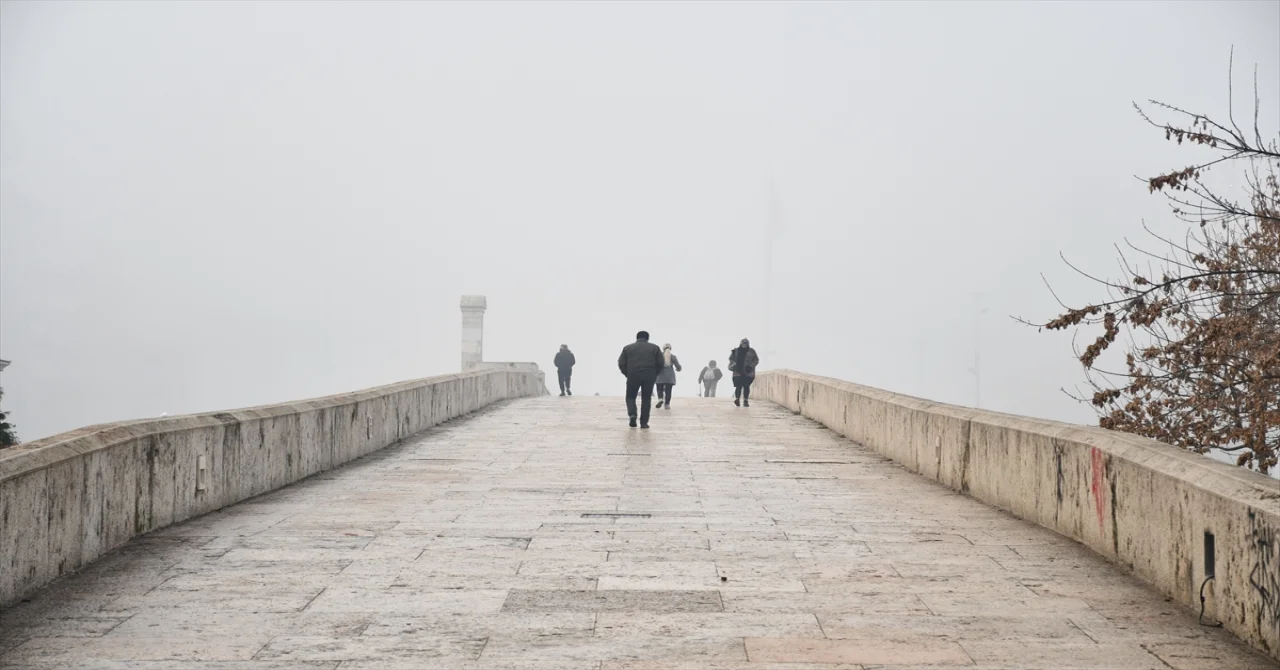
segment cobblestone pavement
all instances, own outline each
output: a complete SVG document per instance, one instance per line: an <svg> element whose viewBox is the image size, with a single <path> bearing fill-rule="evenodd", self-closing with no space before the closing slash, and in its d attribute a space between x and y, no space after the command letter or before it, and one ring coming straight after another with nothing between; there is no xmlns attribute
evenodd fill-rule
<svg viewBox="0 0 1280 670"><path fill-rule="evenodd" d="M248 670L394 668L458 670L822 669L931 667L1234 670L1277 667L1219 630L1199 627L1194 613L1169 602L1078 545L935 484L767 402L737 410L725 399L676 398L674 410L656 410L651 431L628 430L621 399L544 397L517 401L441 426L333 472L139 539L0 616L0 667Z"/></svg>

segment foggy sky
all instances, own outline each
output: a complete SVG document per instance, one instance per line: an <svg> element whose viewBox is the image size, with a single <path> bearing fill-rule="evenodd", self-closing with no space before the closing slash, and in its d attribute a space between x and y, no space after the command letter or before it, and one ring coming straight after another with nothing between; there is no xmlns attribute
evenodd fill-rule
<svg viewBox="0 0 1280 670"><path fill-rule="evenodd" d="M1141 222L1180 231L1161 200L1133 177L1186 166L1202 154L1177 149L1137 117L1129 103L1153 98L1220 115L1227 109L1227 56L1235 48L1237 108L1250 106L1252 67L1258 65L1264 132L1275 134L1280 107L1280 3L599 3L5 3L0 6L0 357L14 361L2 378L5 406L24 441L93 423L300 399L458 370L461 294L487 295L485 359L549 364L561 342L577 353L576 393L622 394L616 354L639 328L672 345L687 367L675 392L692 396L697 369L750 336L766 368L783 366L949 402L973 404L975 339L980 339L983 407L1035 416L1092 423L1093 413L1060 393L1082 378L1067 335L1038 333L1009 317L1050 318L1057 308L1039 274L1070 300L1102 297L1061 263L1058 252L1103 275L1115 271L1113 243L1141 235ZM774 241L771 328L765 329L764 272L771 173L783 224Z"/></svg>

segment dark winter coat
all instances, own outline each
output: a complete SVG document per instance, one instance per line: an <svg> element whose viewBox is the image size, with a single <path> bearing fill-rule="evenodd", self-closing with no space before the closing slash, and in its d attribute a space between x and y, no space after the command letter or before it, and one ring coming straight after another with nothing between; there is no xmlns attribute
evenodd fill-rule
<svg viewBox="0 0 1280 670"><path fill-rule="evenodd" d="M650 373L656 375L664 366L663 354L661 348L657 345L645 340L639 340L624 347L618 360L619 368L623 375L627 376L644 373Z"/></svg>
<svg viewBox="0 0 1280 670"><path fill-rule="evenodd" d="M755 350L749 347L741 347L731 350L729 360L729 368L735 377L754 377L756 368L759 362L758 356Z"/></svg>
<svg viewBox="0 0 1280 670"><path fill-rule="evenodd" d="M561 350L555 355L554 364L557 369L561 371L570 371L576 362L574 354L568 350Z"/></svg>

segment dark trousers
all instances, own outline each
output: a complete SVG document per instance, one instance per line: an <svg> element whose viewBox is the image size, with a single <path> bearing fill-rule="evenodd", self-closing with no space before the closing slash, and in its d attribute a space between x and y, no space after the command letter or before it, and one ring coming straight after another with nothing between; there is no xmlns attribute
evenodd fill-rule
<svg viewBox="0 0 1280 670"><path fill-rule="evenodd" d="M751 385L754 380L753 376L733 376L734 389L734 398L741 398L744 402L749 399Z"/></svg>
<svg viewBox="0 0 1280 670"><path fill-rule="evenodd" d="M634 418L638 415L641 424L648 424L650 416L651 402L657 371L649 371L627 375L627 381L625 398L629 417ZM641 406L637 415L636 397L637 391L641 397Z"/></svg>
<svg viewBox="0 0 1280 670"><path fill-rule="evenodd" d="M668 405L670 404L672 391L674 384L660 383L656 383L657 393L657 398L659 402L663 402Z"/></svg>
<svg viewBox="0 0 1280 670"><path fill-rule="evenodd" d="M570 370L558 370L558 378L560 390L562 394L570 390L570 384L572 371Z"/></svg>

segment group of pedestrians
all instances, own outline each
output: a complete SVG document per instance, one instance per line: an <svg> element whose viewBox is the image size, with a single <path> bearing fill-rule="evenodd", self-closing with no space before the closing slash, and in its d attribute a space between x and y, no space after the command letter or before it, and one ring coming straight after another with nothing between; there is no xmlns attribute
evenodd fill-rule
<svg viewBox="0 0 1280 670"><path fill-rule="evenodd" d="M625 398L631 427L648 428L653 388L657 385L658 395L656 407L670 409L673 389L676 382L676 373L683 369L670 344L659 347L649 341L649 332L639 331L635 342L624 347L618 361L620 371L627 379ZM747 339L743 339L738 347L730 352L729 369L733 376L736 406L749 406L750 386L754 378L759 358ZM717 383L724 376L714 360L699 372L698 382L707 397L714 397ZM640 397L639 408L636 399L637 393Z"/></svg>
<svg viewBox="0 0 1280 670"><path fill-rule="evenodd" d="M619 370L627 378L625 400L631 427L648 428L655 388L657 397L656 408L670 409L677 372L684 370L670 343L660 347L650 342L648 331L639 331L635 342L624 347L618 360ZM759 361L756 351L751 347L748 339L744 338L737 347L730 351L728 367L734 386L734 406L749 407L750 390ZM572 396L571 385L572 368L576 363L576 358L567 345L562 344L554 359L561 396ZM697 380L700 396L716 397L716 388L724 373L713 359L700 372ZM638 394L640 398L639 408L636 399Z"/></svg>

